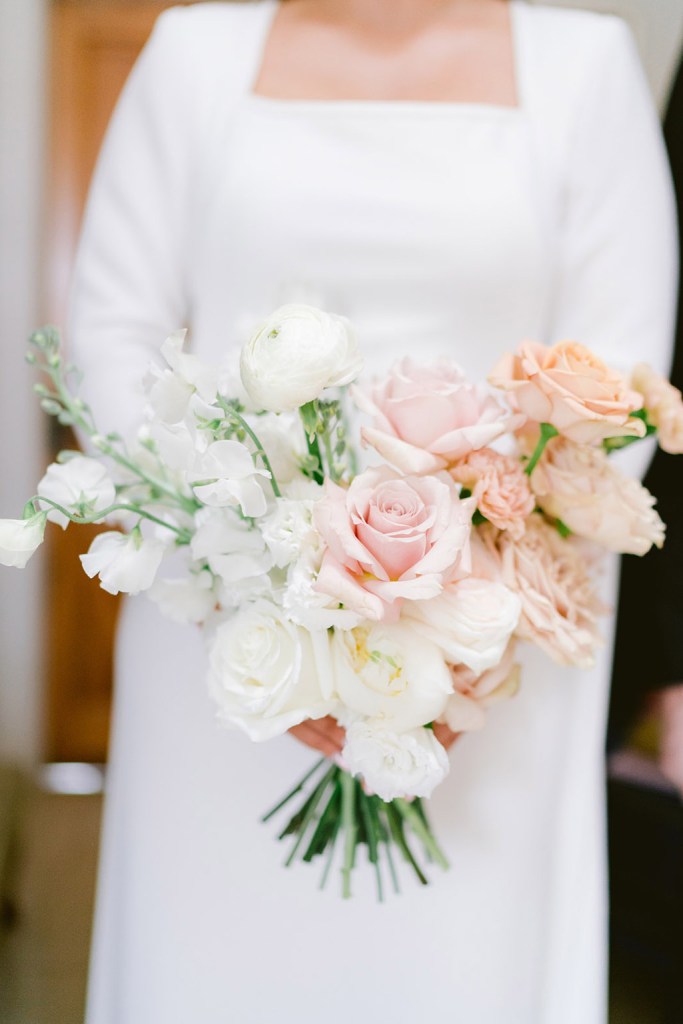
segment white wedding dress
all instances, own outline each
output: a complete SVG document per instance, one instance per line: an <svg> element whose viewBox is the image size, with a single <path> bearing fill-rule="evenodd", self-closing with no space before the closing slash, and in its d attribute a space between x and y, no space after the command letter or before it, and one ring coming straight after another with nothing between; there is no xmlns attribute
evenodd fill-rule
<svg viewBox="0 0 683 1024"><path fill-rule="evenodd" d="M452 354L474 377L483 377L500 354L527 336L548 342L573 335L618 365L645 359L666 370L675 294L674 212L658 124L629 34L620 20L596 15L512 4L518 108L436 102L288 101L252 95L276 2L205 4L164 14L129 82L111 126L93 187L76 275L71 337L74 356L86 372L84 388L105 427L132 425L141 414L139 379L167 333L187 322L194 351L213 361L242 341L254 321L283 301L303 296L354 321L371 371L381 371L398 355ZM341 901L336 877L318 892L319 866L283 869L284 847L258 819L311 764L315 755L288 736L259 746L217 724L204 682L205 660L200 631L171 624L142 596L125 604L117 652L117 688L87 1024L357 1024L427 1020L488 1024L601 1024L605 1019L606 914L603 737L610 659L608 641L593 672L558 669L540 654L527 656L519 697L493 710L484 731L464 736L451 750L451 774L430 802L430 814L453 867L423 889L405 874L402 895L377 905L371 871L357 873L355 899Z"/></svg>

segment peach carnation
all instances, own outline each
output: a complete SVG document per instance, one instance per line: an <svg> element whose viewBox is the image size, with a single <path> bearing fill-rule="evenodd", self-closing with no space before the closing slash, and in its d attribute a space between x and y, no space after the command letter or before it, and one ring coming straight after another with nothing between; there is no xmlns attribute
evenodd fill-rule
<svg viewBox="0 0 683 1024"><path fill-rule="evenodd" d="M471 491L476 500L478 509L483 516L501 530L509 530L513 536L519 537L524 533L526 519L533 512L535 505L528 478L518 460L498 453L488 447L472 453L450 470L453 479Z"/></svg>
<svg viewBox="0 0 683 1024"><path fill-rule="evenodd" d="M658 429L658 443L663 450L671 454L683 454L683 404L681 392L665 378L658 374L646 364L639 364L633 371L631 384L635 391L641 394L651 423Z"/></svg>

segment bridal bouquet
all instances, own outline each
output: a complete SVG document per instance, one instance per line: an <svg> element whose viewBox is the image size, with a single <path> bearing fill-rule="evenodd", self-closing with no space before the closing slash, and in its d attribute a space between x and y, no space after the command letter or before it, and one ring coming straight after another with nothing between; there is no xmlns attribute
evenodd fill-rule
<svg viewBox="0 0 683 1024"><path fill-rule="evenodd" d="M65 450L48 469L20 519L0 521L0 563L23 567L41 542L46 523L110 523L81 557L84 571L110 593L147 593L167 617L203 627L208 651L208 686L222 720L262 742L306 721L332 716L346 732L342 756L319 761L265 819L301 794L301 801L280 834L293 842L288 861L325 856L324 882L341 842L342 892L348 897L358 845L365 845L382 896L382 864L397 888L396 856L427 882L416 851L447 867L422 803L448 774L449 761L439 736L481 729L490 707L513 696L521 683L515 644L532 643L560 664L590 667L599 641L598 620L603 612L591 574L595 547L641 555L664 540L664 529L649 492L610 462L609 453L656 431L665 450L683 452L683 407L680 393L646 366L638 366L628 382L579 343L523 344L494 367L487 383L473 383L446 357L427 366L405 358L369 389L354 385L363 362L349 321L306 306L289 305L274 312L242 348L239 367L212 367L184 350L184 333L173 334L160 349L165 365L151 368L145 383L148 413L134 442L98 431L93 413L72 384L74 371L63 363L58 333L50 327L34 334L29 358L46 377L37 387L44 410L86 435L96 457ZM354 424L361 412L360 443L376 456L369 468L359 470Z"/></svg>

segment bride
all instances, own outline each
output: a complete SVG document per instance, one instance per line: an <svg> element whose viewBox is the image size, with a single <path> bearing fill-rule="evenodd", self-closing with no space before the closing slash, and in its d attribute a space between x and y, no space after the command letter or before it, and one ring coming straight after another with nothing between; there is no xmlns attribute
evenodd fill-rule
<svg viewBox="0 0 683 1024"><path fill-rule="evenodd" d="M107 427L135 426L143 404L138 382L169 332L188 324L194 351L216 362L243 341L253 323L281 302L303 299L352 318L372 373L408 352L423 359L448 352L474 377L482 377L501 353L528 336L547 342L575 336L616 366L646 359L663 372L667 364L675 299L675 217L658 124L628 30L612 17L529 6L524 0L261 0L180 7L162 15L115 112L92 187L74 285L71 342L90 399ZM426 891L405 880L402 895L378 907L370 874L351 902L317 890L307 867L281 868L282 849L256 819L313 760L309 746L333 752L340 738L331 722L260 746L217 725L205 688L202 637L162 619L152 604L137 600L124 608L117 651L117 691L87 1018L88 1024L337 1024L434 1019L484 1024L600 1024L606 1017L606 912L603 749L610 643L591 672L557 668L529 651L519 697L491 714L486 730L459 738L451 750L452 771L431 802L431 814L453 868ZM604 582L606 596L613 592L614 565Z"/></svg>

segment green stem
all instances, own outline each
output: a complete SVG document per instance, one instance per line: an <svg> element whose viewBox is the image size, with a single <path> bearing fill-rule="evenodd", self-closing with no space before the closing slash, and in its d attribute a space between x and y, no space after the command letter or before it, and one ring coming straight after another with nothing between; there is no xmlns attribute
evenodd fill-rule
<svg viewBox="0 0 683 1024"><path fill-rule="evenodd" d="M310 801L305 815L298 830L298 836L295 844L289 856L285 862L286 867L290 867L294 860L319 803L327 787L339 771L337 766L333 764L317 787Z"/></svg>
<svg viewBox="0 0 683 1024"><path fill-rule="evenodd" d="M432 859L446 871L449 867L449 863L438 845L430 828L426 826L418 810L407 801L402 799L396 799L392 803L420 840Z"/></svg>
<svg viewBox="0 0 683 1024"><path fill-rule="evenodd" d="M90 516L83 517L75 515L57 502L38 494L29 500L33 502L37 501L47 504L67 517L70 521L80 525L89 525L100 522L106 518L109 514L115 511L128 511L176 533L186 545L190 540L190 535L188 531L174 526L139 507L120 503L114 504Z"/></svg>
<svg viewBox="0 0 683 1024"><path fill-rule="evenodd" d="M342 826L344 830L344 860L342 870L342 895L344 899L350 898L352 894L351 889L351 875L354 863L357 832L355 809L355 797L356 783L352 776L346 771L342 771L341 776L342 798Z"/></svg>
<svg viewBox="0 0 683 1024"><path fill-rule="evenodd" d="M230 406L230 404L221 396L219 396L219 402L225 413L232 419L239 424L252 441L256 449L255 454L260 457L263 463L264 467L270 475L270 481L274 496L278 498L282 496L280 489L267 454L261 442L256 434L245 419Z"/></svg>
<svg viewBox="0 0 683 1024"><path fill-rule="evenodd" d="M548 442L559 433L555 427L548 423L540 423L540 437L535 449L524 470L527 475L531 475L542 455Z"/></svg>
<svg viewBox="0 0 683 1024"><path fill-rule="evenodd" d="M367 840L369 861L374 865L376 874L378 897L379 902L383 902L383 892L382 879L379 858L379 831L371 809L371 799L361 789L358 799L361 815L364 821Z"/></svg>
<svg viewBox="0 0 683 1024"><path fill-rule="evenodd" d="M328 759L322 756L313 766L292 790L269 811L261 819L261 823L266 823L296 795L303 790L304 786L309 780Z"/></svg>

